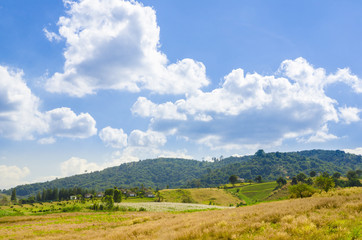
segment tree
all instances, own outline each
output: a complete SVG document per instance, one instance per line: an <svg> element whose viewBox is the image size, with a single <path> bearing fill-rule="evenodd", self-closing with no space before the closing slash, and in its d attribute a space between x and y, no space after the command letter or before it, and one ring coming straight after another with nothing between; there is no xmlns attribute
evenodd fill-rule
<svg viewBox="0 0 362 240"><path fill-rule="evenodd" d="M110 195L106 195L102 200L106 205L106 209L111 210L113 209L114 205L114 201L112 196Z"/></svg>
<svg viewBox="0 0 362 240"><path fill-rule="evenodd" d="M327 192L332 188L335 186L335 182L334 182L333 178L329 177L326 177L322 175L318 177L317 177L315 181L316 186L321 189Z"/></svg>
<svg viewBox="0 0 362 240"><path fill-rule="evenodd" d="M296 177L292 177L291 185L295 185L299 182L298 181Z"/></svg>
<svg viewBox="0 0 362 240"><path fill-rule="evenodd" d="M287 180L285 178L281 177L279 177L276 181L277 183L280 187L287 184Z"/></svg>
<svg viewBox="0 0 362 240"><path fill-rule="evenodd" d="M12 191L11 197L11 201L17 202L15 201L17 201L16 194L16 189L15 187Z"/></svg>
<svg viewBox="0 0 362 240"><path fill-rule="evenodd" d="M309 173L310 177L315 177L317 175L315 171L312 171Z"/></svg>
<svg viewBox="0 0 362 240"><path fill-rule="evenodd" d="M338 179L342 176L341 175L339 172L335 172L332 176L333 179Z"/></svg>
<svg viewBox="0 0 362 240"><path fill-rule="evenodd" d="M258 157L264 157L266 155L263 149L260 149L254 154Z"/></svg>
<svg viewBox="0 0 362 240"><path fill-rule="evenodd" d="M237 181L237 176L236 175L232 175L229 177L229 181L234 187L234 185Z"/></svg>
<svg viewBox="0 0 362 240"><path fill-rule="evenodd" d="M299 183L295 185L289 187L289 191L291 195L292 198L300 198L311 197L316 191L313 187L307 184L303 183Z"/></svg>
<svg viewBox="0 0 362 240"><path fill-rule="evenodd" d="M305 182L305 181L307 178L306 174L302 173L299 173L296 177L299 183L300 182Z"/></svg>
<svg viewBox="0 0 362 240"><path fill-rule="evenodd" d="M358 175L356 171L349 171L348 170L347 175L348 180L357 179L358 179Z"/></svg>
<svg viewBox="0 0 362 240"><path fill-rule="evenodd" d="M120 190L116 189L114 191L114 197L113 195L114 202L118 203L122 201L122 192Z"/></svg>
<svg viewBox="0 0 362 240"><path fill-rule="evenodd" d="M106 189L105 192L105 196L111 196L113 199L114 194L114 190L116 189L111 188L110 189Z"/></svg>
<svg viewBox="0 0 362 240"><path fill-rule="evenodd" d="M262 182L262 178L259 174L255 179L255 180L257 183L261 183Z"/></svg>

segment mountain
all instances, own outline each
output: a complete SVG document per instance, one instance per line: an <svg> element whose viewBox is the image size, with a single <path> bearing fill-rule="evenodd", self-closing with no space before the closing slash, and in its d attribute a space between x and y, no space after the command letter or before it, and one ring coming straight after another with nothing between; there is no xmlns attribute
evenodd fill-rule
<svg viewBox="0 0 362 240"><path fill-rule="evenodd" d="M253 179L259 175L265 180L274 180L280 176L294 176L301 172L308 174L311 171L332 173L337 172L344 174L348 171L362 168L362 156L351 154L340 151L315 150L296 152L283 153L279 152L269 153L260 150L253 155L240 157L230 157L212 162L182 159L162 158L145 160L137 162L127 163L121 165L90 173L82 174L46 182L23 185L16 187L17 195L22 196L34 195L43 189L58 188L72 188L76 187L85 188L92 190L99 191L116 186L126 188L143 186L162 189L168 187L172 188L189 187L213 187L227 182L230 175L234 174L246 179ZM11 193L11 189L4 192L8 194Z"/></svg>

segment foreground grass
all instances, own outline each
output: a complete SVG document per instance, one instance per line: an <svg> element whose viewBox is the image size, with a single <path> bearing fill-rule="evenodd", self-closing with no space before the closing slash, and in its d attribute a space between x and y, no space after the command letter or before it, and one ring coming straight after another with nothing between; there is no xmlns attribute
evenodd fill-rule
<svg viewBox="0 0 362 240"><path fill-rule="evenodd" d="M318 195L311 198L288 200L266 203L245 207L219 210L188 213L150 212L118 212L74 213L50 214L42 216L20 216L0 218L0 239L137 239L243 239L362 239L362 188L341 189L327 194Z"/></svg>

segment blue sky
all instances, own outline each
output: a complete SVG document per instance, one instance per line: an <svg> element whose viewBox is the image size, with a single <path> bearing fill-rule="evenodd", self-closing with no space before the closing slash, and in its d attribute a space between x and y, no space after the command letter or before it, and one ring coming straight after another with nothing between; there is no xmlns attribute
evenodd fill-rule
<svg viewBox="0 0 362 240"><path fill-rule="evenodd" d="M261 148L267 151L292 151L317 148L326 149L341 149L358 154L362 154L361 124L362 108L362 3L358 1L216 1L180 1L154 0L134 1L108 0L54 1L0 0L0 188L98 170L123 163L158 157L179 157L209 160L213 157L251 154Z"/></svg>

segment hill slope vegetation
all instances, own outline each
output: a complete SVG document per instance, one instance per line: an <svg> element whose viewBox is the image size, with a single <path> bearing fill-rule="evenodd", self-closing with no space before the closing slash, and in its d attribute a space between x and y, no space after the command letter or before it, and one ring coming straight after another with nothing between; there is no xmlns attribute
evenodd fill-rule
<svg viewBox="0 0 362 240"><path fill-rule="evenodd" d="M126 188L139 187L143 184L146 187L151 187L155 189L176 188L213 187L227 183L230 176L235 175L245 179L253 179L260 175L263 180L273 181L280 176L294 176L301 172L308 174L310 171L335 173L333 172L340 172L343 176L348 170L362 169L362 156L351 154L340 151L315 150L296 152L283 153L279 152L269 153L259 150L254 155L239 157L231 157L212 162L181 159L162 158L122 164L122 165L105 169L100 171L68 177L46 182L17 186L16 188L18 196L22 196L35 195L44 189L65 188L73 188L75 187L86 188L90 190L101 191L107 188L113 188L114 186ZM12 190L8 190L4 192L10 194Z"/></svg>

